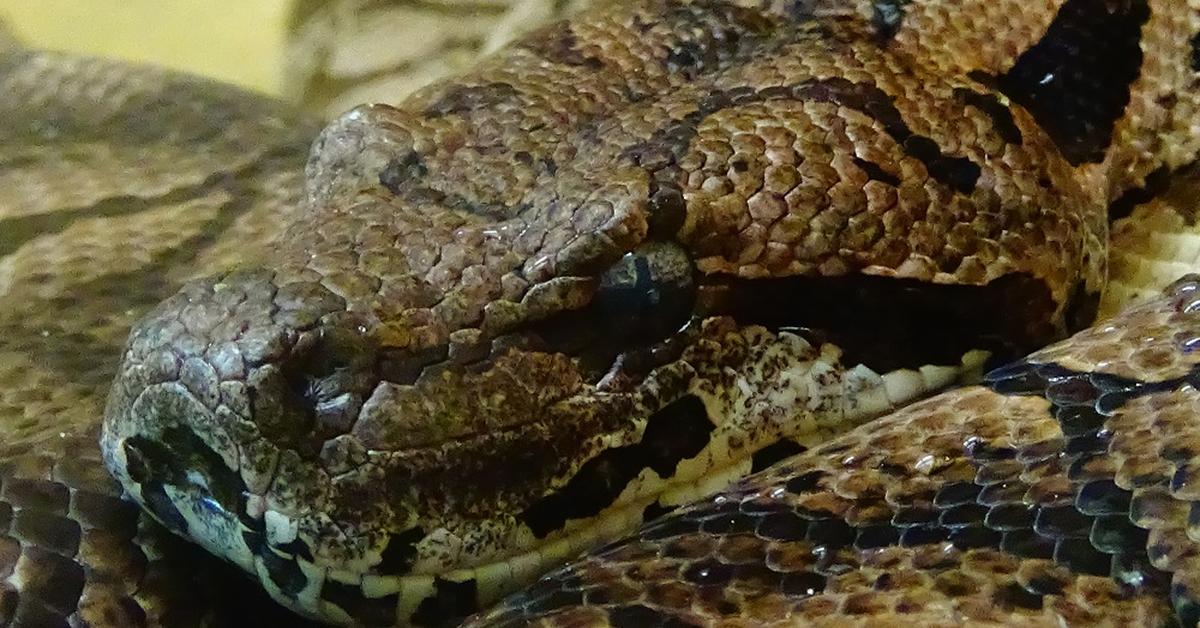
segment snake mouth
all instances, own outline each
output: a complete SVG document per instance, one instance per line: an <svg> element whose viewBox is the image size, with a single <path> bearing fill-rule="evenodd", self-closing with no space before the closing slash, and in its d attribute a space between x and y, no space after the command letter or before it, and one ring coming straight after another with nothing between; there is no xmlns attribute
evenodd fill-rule
<svg viewBox="0 0 1200 628"><path fill-rule="evenodd" d="M125 473L139 487L141 500L155 517L175 533L191 537L204 536L193 528L211 518L240 519L245 523L251 522L247 512L248 487L238 474L227 466L220 456L189 428L172 424L157 435L135 435L124 440L120 445L125 461ZM185 516L178 503L193 504L199 508Z"/></svg>

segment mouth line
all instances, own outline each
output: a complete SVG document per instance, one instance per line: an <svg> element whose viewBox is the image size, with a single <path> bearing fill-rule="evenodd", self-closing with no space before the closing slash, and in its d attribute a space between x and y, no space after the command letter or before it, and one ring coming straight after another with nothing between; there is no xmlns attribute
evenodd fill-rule
<svg viewBox="0 0 1200 628"><path fill-rule="evenodd" d="M527 323L468 348L441 345L416 354L382 355L378 381L413 386L426 369L461 368L467 371L485 369L495 357L510 349L562 354L576 360L584 381L595 386L619 374L635 382L655 368L676 359L700 321L709 317L730 316L741 326L759 325L773 332L788 331L802 335L815 344L827 342L841 347L847 363L863 364L879 372L953 362L970 349L988 350L996 363L1015 358L1062 335L1047 323L1056 306L1044 283L1026 274L1007 275L985 285L940 284L910 279L857 274L838 277L792 277L745 279L723 275L699 276L691 297L676 297L664 315L644 311L642 318L654 318L649 325L628 311L614 315L614 306L592 302L582 308L562 311L543 319Z"/></svg>

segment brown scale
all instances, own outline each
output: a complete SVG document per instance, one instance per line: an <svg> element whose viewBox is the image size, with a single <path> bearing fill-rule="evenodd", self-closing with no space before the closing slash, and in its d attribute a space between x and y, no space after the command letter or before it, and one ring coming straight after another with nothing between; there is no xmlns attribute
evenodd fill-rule
<svg viewBox="0 0 1200 628"><path fill-rule="evenodd" d="M939 625L966 621L1020 625L1164 622L1175 613L1185 625L1194 625L1200 615L1194 580L1196 553L1187 533L1198 480L1193 464L1200 436L1193 424L1200 402L1193 385L1198 369L1143 370L1143 353L1160 349L1184 356L1191 328L1200 323L1200 279L1193 277L1173 284L1168 294L1108 321L1108 328L1173 331L1133 343L1104 343L1110 352L1094 362L1085 357L1096 345L1096 331L1088 331L986 376L983 385L953 391L916 404L781 463L716 496L656 520L630 537L551 574L470 625L572 625L590 616L589 624L688 626L751 617L764 623L805 621L851 625L899 622ZM1074 369L1048 358L1073 359ZM1143 460L1165 463L1147 470Z"/></svg>
<svg viewBox="0 0 1200 628"><path fill-rule="evenodd" d="M400 106L364 106L333 123L317 140L304 185L298 171L314 128L309 121L227 88L52 56L5 56L0 65L0 152L0 409L5 457L0 472L0 624L183 624L226 612L252 590L141 518L130 544L132 510L102 473L93 443L124 330L183 281L203 274L136 324L110 400L109 430L118 430L141 391L166 381L140 401L167 414L213 408L224 431L202 444L194 428L128 435L120 477L176 532L188 525L163 489L201 477L248 528L243 534L285 599L308 584L294 557L378 559L389 574L407 571L427 530L475 516L486 524L477 561L534 509L588 479L588 488L687 455L693 443L655 448L609 475L588 463L649 439L664 444L659 411L616 394L557 404L576 390L592 391L604 369L576 364L605 352L590 340L576 354L562 321L593 325L618 259L649 263L646 244L671 245L697 272L665 287L695 289L698 313L719 315L706 328L727 331L805 302L802 288L778 307L756 308L758 280L808 276L844 290L833 315L895 312L897 292L926 307L950 295L965 310L1026 312L1017 346L1035 345L1090 321L1105 272L1105 207L1155 186L1154 173L1184 173L1198 150L1195 42L1200 12L1195 0L963 0L764 2L645 0L614 3L531 35L462 78L432 86ZM1194 617L1191 436L1194 321L1182 301L1141 310L1042 353L980 387L916 406L779 467L719 501L701 503L497 610L635 625L741 614L729 622L1055 621L1150 623L1169 614L1165 581L1184 620ZM278 512L326 508L331 517L308 528L327 545L264 547L265 529L244 500L271 487ZM405 622L443 623L475 608L475 583L440 579ZM631 334L633 367L604 382L624 393L654 365L678 366L682 348ZM397 595L366 599L355 586L328 584L320 596L365 622L389 621ZM737 365L746 350L724 335L707 366ZM664 385L652 401L666 404L677 391ZM236 262L269 266L223 271Z"/></svg>
<svg viewBox="0 0 1200 628"><path fill-rule="evenodd" d="M608 5L532 34L462 78L428 87L400 106L366 105L333 122L317 139L307 170L308 206L275 243L266 268L238 270L189 284L135 325L107 407L105 452L118 478L178 532L187 528L163 486L194 484L179 460L197 461L222 518L238 524L281 601L317 614L299 558L359 575L435 577L428 598L400 600L403 621L447 622L497 594L441 578L445 571L494 563L568 536L571 522L605 512L643 470L684 483L698 478L672 475L678 463L702 451L655 438L682 383L652 380L653 368L703 371L728 356L678 357L721 324L813 328L813 316L831 319L830 338L865 336L845 344L870 364L871 345L891 347L889 366L927 356L914 348L939 342L938 327L952 332L951 356L970 345L1023 352L1092 321L1105 274L1106 206L1146 174L1194 153L1147 142L1194 107L1193 73L1152 72L1156 58L1183 60L1191 53L1187 10L1164 2L1038 2L1012 30L917 25L950 17L939 1L755 8L717 0L646 0ZM694 335L631 333L607 351L583 331L603 320L609 273L622 258L648 264L653 245L674 249L689 270L661 286L695 292ZM880 470L859 469L830 495L803 498L871 539L881 535ZM1054 497L1061 472L1052 425L1035 421L999 438L1026 445L1028 490ZM280 556L263 542L265 507L300 526L303 538ZM1176 353L1143 351L1131 365L1144 371L1180 361ZM972 0L953 8L954 15L982 20L996 4ZM1073 535L1050 552L1088 563ZM629 325L664 313L635 301ZM964 462L942 480L970 481ZM460 550L437 540L442 531L462 541ZM983 29L1003 45L976 42ZM889 336L916 337L899 350ZM637 385L652 381L661 388L644 395ZM343 610L356 605L331 587ZM230 471L232 459L252 471Z"/></svg>

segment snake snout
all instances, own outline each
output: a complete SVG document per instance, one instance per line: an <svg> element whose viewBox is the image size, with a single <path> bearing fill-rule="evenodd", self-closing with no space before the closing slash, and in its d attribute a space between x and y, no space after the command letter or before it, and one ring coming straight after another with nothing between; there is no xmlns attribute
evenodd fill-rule
<svg viewBox="0 0 1200 628"><path fill-rule="evenodd" d="M203 545L215 553L254 572L254 544L245 540L245 531L262 534L266 496L277 472L279 451L291 449L306 458L317 436L346 429L360 406L363 387L369 387L371 358L352 323L345 322L345 302L318 284L306 282L281 283L274 272L247 270L192 282L147 315L133 329L109 397L101 443L107 465L129 494L170 529Z"/></svg>

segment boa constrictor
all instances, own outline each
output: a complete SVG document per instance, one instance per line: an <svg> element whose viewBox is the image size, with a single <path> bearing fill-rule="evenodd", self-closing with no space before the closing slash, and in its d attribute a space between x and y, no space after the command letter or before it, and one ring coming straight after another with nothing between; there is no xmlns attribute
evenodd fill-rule
<svg viewBox="0 0 1200 628"><path fill-rule="evenodd" d="M307 617L340 623L445 625L493 603L582 552L585 557L501 602L478 623L664 625L993 621L1011 623L1197 621L1197 546L1189 538L1199 402L1191 382L1200 327L1196 280L1179 281L1165 295L962 388L911 406L916 398L1088 325L1100 304L1112 242L1162 243L1154 229L1191 227L1200 137L1200 3L1193 0L811 0L807 1L639 0L601 6L521 40L464 77L425 89L399 106L362 106L319 132L304 117L225 87L156 71L40 54L11 52L3 58L0 313L0 524L0 613L9 625L168 625L288 622L266 595ZM297 167L315 134L305 174Z"/></svg>

